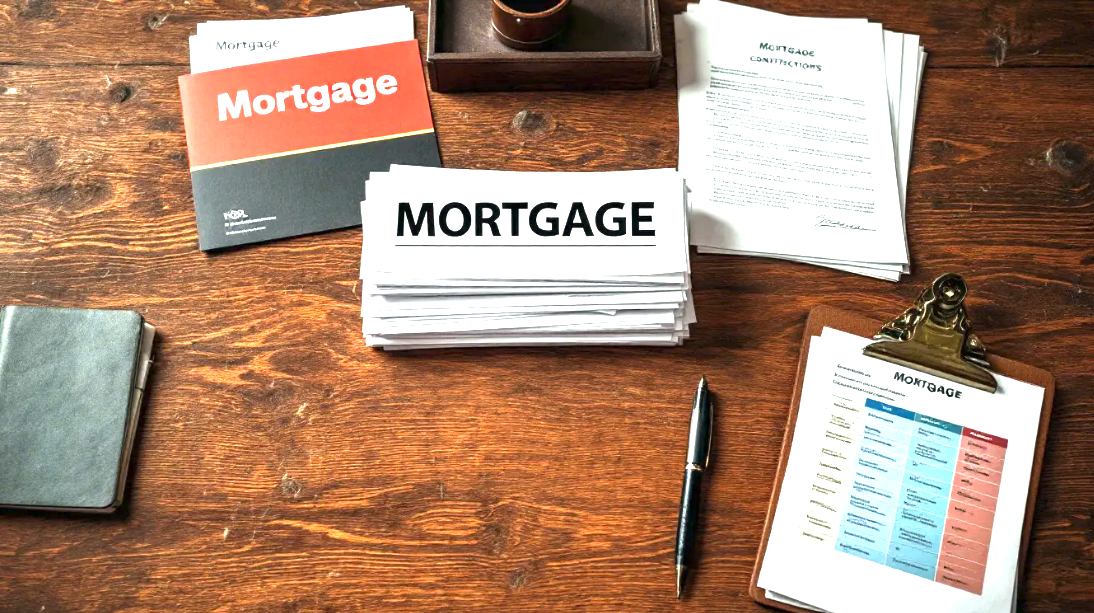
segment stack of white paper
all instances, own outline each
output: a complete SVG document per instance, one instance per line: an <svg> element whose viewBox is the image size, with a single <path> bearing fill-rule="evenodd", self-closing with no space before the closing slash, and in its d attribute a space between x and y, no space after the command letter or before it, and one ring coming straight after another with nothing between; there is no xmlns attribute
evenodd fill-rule
<svg viewBox="0 0 1094 613"><path fill-rule="evenodd" d="M680 129L680 171L687 179L693 211L691 239L700 252L765 256L810 263L893 281L910 271L904 220L904 205L917 100L926 56L917 36L883 30L882 25L859 19L794 17L714 0L703 0L676 17Z"/></svg>
<svg viewBox="0 0 1094 613"><path fill-rule="evenodd" d="M504 345L677 345L688 336L688 325L695 321L691 292L684 183L675 170L667 169L595 173L571 172L512 172L393 166L388 173L372 173L366 185L366 200L362 202L363 242L361 272L363 329L368 345L394 349Z"/></svg>
<svg viewBox="0 0 1094 613"><path fill-rule="evenodd" d="M264 62L410 40L414 39L413 13L406 5L381 8L326 16L265 20L216 21L197 24L197 33L190 37L190 61L192 74Z"/></svg>

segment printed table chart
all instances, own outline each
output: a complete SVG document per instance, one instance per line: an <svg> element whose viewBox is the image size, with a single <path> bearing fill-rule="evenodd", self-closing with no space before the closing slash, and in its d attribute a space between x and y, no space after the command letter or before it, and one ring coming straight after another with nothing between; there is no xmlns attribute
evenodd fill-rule
<svg viewBox="0 0 1094 613"><path fill-rule="evenodd" d="M850 400L836 397L825 418L824 435L818 446L817 464L799 531L800 537L885 566L977 594L981 594L1007 440L867 398L862 407L853 406Z"/></svg>

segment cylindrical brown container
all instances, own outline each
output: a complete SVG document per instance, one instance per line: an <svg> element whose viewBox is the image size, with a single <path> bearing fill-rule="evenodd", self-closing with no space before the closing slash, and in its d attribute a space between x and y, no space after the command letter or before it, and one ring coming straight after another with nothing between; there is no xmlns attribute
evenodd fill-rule
<svg viewBox="0 0 1094 613"><path fill-rule="evenodd" d="M535 50L544 48L562 33L565 28L569 17L571 0L492 0L492 25L496 38L509 47L522 50Z"/></svg>

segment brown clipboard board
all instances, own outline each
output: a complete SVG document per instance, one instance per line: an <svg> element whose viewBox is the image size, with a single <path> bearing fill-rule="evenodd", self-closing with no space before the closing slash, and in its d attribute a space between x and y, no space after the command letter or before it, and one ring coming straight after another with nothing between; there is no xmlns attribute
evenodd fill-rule
<svg viewBox="0 0 1094 613"><path fill-rule="evenodd" d="M770 500L762 537L749 588L750 597L762 605L796 613L811 613L806 609L770 600L758 585L758 578L767 547L774 515L795 430L811 339L827 327L869 338L876 334L883 322L874 320L843 310L827 306L818 306L811 310L805 328L787 424L774 485ZM1022 580L1033 521L1033 517L1055 387L1055 379L1048 371L1003 358L989 355L989 362L993 371L1008 377L1042 387L1045 391L1033 461L1018 561L1018 582Z"/></svg>

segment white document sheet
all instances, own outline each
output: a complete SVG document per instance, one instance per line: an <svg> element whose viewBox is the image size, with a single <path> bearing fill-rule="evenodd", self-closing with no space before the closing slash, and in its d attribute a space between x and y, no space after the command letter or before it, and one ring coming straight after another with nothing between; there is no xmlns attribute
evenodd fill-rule
<svg viewBox="0 0 1094 613"><path fill-rule="evenodd" d="M712 174L705 165L710 152L694 145L718 130L704 130L703 117L715 105L711 102L716 88L710 86L710 58L715 52L708 48L709 31L719 40L754 20L770 21L768 31L784 32L784 24L791 23L820 32L833 39L859 40L865 28L880 28L861 19L793 17L712 0L704 0L698 4L690 4L686 14L677 16L676 21L681 137L680 170L688 179L689 187L704 199L702 183ZM915 87L901 87L904 72L906 34L884 31L880 43L884 79L861 79L875 84L883 80L887 107L885 123L889 130L891 167L895 169L900 213L900 232L903 237L903 203L910 156L901 160L900 151L910 151L915 104L922 72L921 64L910 71ZM732 233L720 235L725 240L718 244L702 231L703 227L718 227L707 220L696 219L692 239L701 253L716 253L758 255L814 264L895 281L910 270L906 244L904 255L893 262L876 261L884 258L873 257L871 261L834 257L822 249L806 255L799 255L802 251L785 253L780 249L764 249L739 245L738 237ZM754 153L758 145L771 146L765 136L736 147ZM900 127L902 110L912 113L913 120L902 134ZM723 211L731 226L738 221L740 210ZM771 173L765 170L763 174L751 176L765 179L764 185L772 186ZM781 168L789 177L800 173L783 162ZM747 95L733 92L728 97L753 102ZM761 202L761 195L753 191L745 198ZM760 229L748 236L759 235L761 240L771 241ZM729 133L722 136L731 141L739 140L739 134ZM916 49L909 57L918 58L921 52L916 43ZM769 225L767 234L782 234L781 229L773 231ZM760 153L771 157L770 151Z"/></svg>
<svg viewBox="0 0 1094 613"><path fill-rule="evenodd" d="M900 116L898 123L899 136L898 159L897 167L900 174L901 207L903 212L905 204L908 174L910 163L916 108L916 102L920 86L920 56L919 37L915 35L905 35L902 58L901 89L909 97L901 99Z"/></svg>
<svg viewBox="0 0 1094 613"><path fill-rule="evenodd" d="M395 165L387 173L371 173L362 203L363 237L361 266L362 328L368 345L394 349L528 345L621 344L672 346L687 338L696 313L691 298L685 185L675 169L611 172L553 172L535 173L406 167Z"/></svg>
<svg viewBox="0 0 1094 613"><path fill-rule="evenodd" d="M370 336L365 339L368 346L381 346L385 349L392 350L491 347L546 346L613 345L672 346L678 345L682 337L676 334L666 333L632 334L586 334L552 333L553 334L531 335L522 334L466 337L456 336L438 336L427 339L411 340L380 336Z"/></svg>
<svg viewBox="0 0 1094 613"><path fill-rule="evenodd" d="M191 73L197 73L258 63L409 40L414 40L413 13L403 5L327 16L287 19L208 22L198 25L198 33L189 38Z"/></svg>
<svg viewBox="0 0 1094 613"><path fill-rule="evenodd" d="M999 390L992 394L862 355L861 348L872 341L827 328L811 344L798 416L767 550L761 566L759 586L780 596L835 613L871 613L882 610L898 613L1005 613L1012 610L1020 541L1044 389L996 374Z"/></svg>
<svg viewBox="0 0 1094 613"><path fill-rule="evenodd" d="M886 80L890 110L890 119L892 126L893 138L895 144L899 137L898 131L902 66L904 48L904 35L896 32L884 30L884 43L886 74ZM898 156L899 144L894 149L894 162L899 164Z"/></svg>
<svg viewBox="0 0 1094 613"><path fill-rule="evenodd" d="M384 318L413 319L432 317L474 317L490 315L494 316L527 313L539 314L548 313L581 312L591 311L613 313L626 309L635 310L676 310L679 303L675 302L647 303L627 305L598 304L576 305L495 306L474 307L458 306L443 308L431 308L412 310L383 310L371 309L367 314L374 318Z"/></svg>
<svg viewBox="0 0 1094 613"><path fill-rule="evenodd" d="M654 293L669 289L679 289L671 285L661 286L629 286L576 284L565 287L442 287L431 288L415 287L382 288L365 284L362 289L369 295L438 297L453 296L496 296L535 295L553 293L568 295L576 292L592 294L599 293L607 294L620 292L637 293Z"/></svg>
<svg viewBox="0 0 1094 613"><path fill-rule="evenodd" d="M372 173L361 208L364 232L363 270L420 278L422 270L446 278L533 280L561 279L577 281L588 278L672 274L685 272L689 265L679 237L686 235L682 183L674 169L661 169L611 178L611 173L528 173L517 182L465 180L457 173L445 182L420 183L412 188L399 176L388 177L383 173ZM414 234L414 222L433 218L434 234L428 237L426 224ZM522 208L499 209L509 202L523 204ZM480 214L476 203L493 203ZM405 214L400 207L404 201L412 205ZM425 204L429 203L434 215L425 214ZM462 208L445 209L452 203L462 204ZM478 223L480 218L488 218L494 223Z"/></svg>
<svg viewBox="0 0 1094 613"><path fill-rule="evenodd" d="M409 320L418 321L426 318L449 317L456 319L471 317L502 316L525 314L548 314L593 312L615 314L621 310L619 305L556 305L554 306L502 307L487 307L470 310L464 307L445 309L427 309L405 312L396 312L372 311L368 314L374 318L400 320L405 321ZM677 310L677 303L652 303L649 304L626 305L629 310Z"/></svg>
<svg viewBox="0 0 1094 613"><path fill-rule="evenodd" d="M443 278L444 279L431 278L419 279L397 276L391 273L368 271L368 278L364 280L378 287L454 287L462 288L471 287L568 287L573 285L573 281L533 280L506 280ZM611 276L607 275L596 278L590 278L585 275L575 281L595 282L605 286L620 286L645 285L658 286L668 284L684 284L686 276L683 272L670 274L641 276Z"/></svg>
<svg viewBox="0 0 1094 613"><path fill-rule="evenodd" d="M692 243L733 249L880 263L907 263L895 168L881 25L857 22L810 24L743 10L734 19L721 22L716 36L700 21L691 30L694 73L679 75L681 108L694 108L688 100L695 100L699 113L681 113L681 164L693 190ZM699 134L688 143L682 142L684 133Z"/></svg>
<svg viewBox="0 0 1094 613"><path fill-rule="evenodd" d="M901 210L904 217L908 175L910 166L910 153L914 122L922 76L923 65L926 54L919 46L915 56L917 62L914 89L902 88L901 80L905 41L910 35L885 31L886 72L890 105L893 121L894 138L898 139L894 157L901 188ZM901 275L910 273L910 265L859 263L820 258L798 257L781 254L750 252L699 245L698 252L737 255L749 255L775 258L827 267L890 281L899 281ZM902 109L906 114L910 108L910 116L901 115ZM903 150L907 153L902 157L898 152Z"/></svg>
<svg viewBox="0 0 1094 613"><path fill-rule="evenodd" d="M394 335L399 334L446 333L567 326L586 326L590 329L613 330L648 327L672 327L677 318L674 310L657 311L620 311L616 313L591 312L575 313L515 314L502 317L492 316L437 319L422 321L417 319L407 322L400 318L368 318L363 321L366 334Z"/></svg>
<svg viewBox="0 0 1094 613"><path fill-rule="evenodd" d="M224 35L235 34L250 35L300 31L322 32L331 28L337 28L347 24L366 27L374 21L388 18L394 15L403 15L411 10L403 4L385 7L327 15L290 18L230 20L220 20L197 23L196 34Z"/></svg>

